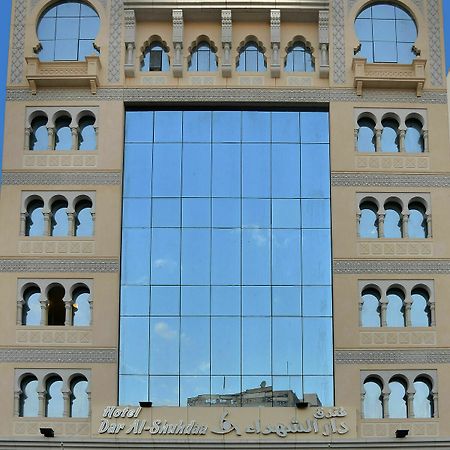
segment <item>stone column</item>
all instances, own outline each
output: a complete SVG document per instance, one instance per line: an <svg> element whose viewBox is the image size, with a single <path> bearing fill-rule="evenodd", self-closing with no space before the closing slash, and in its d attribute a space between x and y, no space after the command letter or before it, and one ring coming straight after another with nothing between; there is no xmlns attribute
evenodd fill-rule
<svg viewBox="0 0 450 450"><path fill-rule="evenodd" d="M375 150L376 152L380 152L382 151L381 144L381 139L382 129L378 128L375 128L375 139L376 137L375 144Z"/></svg>
<svg viewBox="0 0 450 450"><path fill-rule="evenodd" d="M411 317L412 299L410 291L408 291L406 295L406 297L404 301L404 313L405 323L406 327L411 327L412 325Z"/></svg>
<svg viewBox="0 0 450 450"><path fill-rule="evenodd" d="M385 216L385 212L383 212L377 214L378 228L378 237L380 238L384 238L384 226Z"/></svg>
<svg viewBox="0 0 450 450"><path fill-rule="evenodd" d="M73 324L72 317L72 305L73 303L71 298L63 298L63 301L65 305L65 320L64 325L66 326L70 326Z"/></svg>
<svg viewBox="0 0 450 450"><path fill-rule="evenodd" d="M329 78L329 14L328 10L320 10L319 13L319 37L320 59L320 67L319 72L320 78Z"/></svg>
<svg viewBox="0 0 450 450"><path fill-rule="evenodd" d="M408 226L409 218L409 213L407 212L402 212L401 217L402 215L401 228L402 234L402 238L408 238L409 236Z"/></svg>
<svg viewBox="0 0 450 450"><path fill-rule="evenodd" d="M49 212L45 212L43 213L44 219L44 236L51 236L51 222L52 214Z"/></svg>
<svg viewBox="0 0 450 450"><path fill-rule="evenodd" d="M357 237L359 238L361 237L360 228L361 212L357 212L356 215L356 219Z"/></svg>
<svg viewBox="0 0 450 450"><path fill-rule="evenodd" d="M135 77L135 53L136 43L135 45L136 37L136 26L135 11L131 9L126 9L124 12L124 37L126 53L125 56L125 66L124 68L126 77Z"/></svg>
<svg viewBox="0 0 450 450"><path fill-rule="evenodd" d="M47 394L45 390L41 390L37 392L38 396L38 400L39 404L38 413L38 417L43 417L45 416L46 408L46 400Z"/></svg>
<svg viewBox="0 0 450 450"><path fill-rule="evenodd" d="M433 418L438 418L438 394L436 391L432 391L433 410Z"/></svg>
<svg viewBox="0 0 450 450"><path fill-rule="evenodd" d="M426 238L432 238L432 221L431 214L426 214L427 230Z"/></svg>
<svg viewBox="0 0 450 450"><path fill-rule="evenodd" d="M48 135L48 150L50 151L55 150L55 141L56 135L55 137L56 132L54 127L47 127Z"/></svg>
<svg viewBox="0 0 450 450"><path fill-rule="evenodd" d="M26 127L25 130L24 150L27 151L31 150L30 149L30 139L32 131L31 127Z"/></svg>
<svg viewBox="0 0 450 450"><path fill-rule="evenodd" d="M406 151L405 147L405 143L406 131L407 130L401 129L399 131L399 151L402 152L402 153Z"/></svg>
<svg viewBox="0 0 450 450"><path fill-rule="evenodd" d="M76 151L78 150L79 140L79 131L78 127L71 127L71 138L72 136L71 145L71 149L72 151Z"/></svg>
<svg viewBox="0 0 450 450"><path fill-rule="evenodd" d="M21 212L20 217L20 236L25 236L26 234L26 223L28 216L28 212Z"/></svg>
<svg viewBox="0 0 450 450"><path fill-rule="evenodd" d="M407 417L409 418L413 418L415 417L414 408L414 397L415 393L411 391L407 391L406 393L407 411Z"/></svg>
<svg viewBox="0 0 450 450"><path fill-rule="evenodd" d="M14 411L13 413L15 417L19 417L20 413L20 399L22 392L20 389L14 391Z"/></svg>
<svg viewBox="0 0 450 450"><path fill-rule="evenodd" d="M41 320L40 322L41 326L47 326L48 324L48 307L49 303L48 299L44 293L41 293L40 303L41 309Z"/></svg>
<svg viewBox="0 0 450 450"><path fill-rule="evenodd" d="M270 71L271 69L271 78L280 78L280 51L281 29L281 14L279 9L271 9L270 12L271 41L272 53Z"/></svg>
<svg viewBox="0 0 450 450"><path fill-rule="evenodd" d="M68 236L75 236L75 220L76 222L75 213L73 212L69 212L67 213L68 219Z"/></svg>
<svg viewBox="0 0 450 450"><path fill-rule="evenodd" d="M232 76L232 60L231 56L232 40L232 14L231 10L221 10L221 17L222 41L223 55L221 69L222 67L222 76L227 78Z"/></svg>
<svg viewBox="0 0 450 450"><path fill-rule="evenodd" d="M436 325L435 310L435 306L434 302L429 301L428 303L430 312L430 326L435 327Z"/></svg>
<svg viewBox="0 0 450 450"><path fill-rule="evenodd" d="M383 417L385 418L389 418L389 393L387 392L382 392L382 397L383 413Z"/></svg>
<svg viewBox="0 0 450 450"><path fill-rule="evenodd" d="M423 130L422 133L424 149L424 152L429 152L429 135L428 130Z"/></svg>
<svg viewBox="0 0 450 450"><path fill-rule="evenodd" d="M16 325L20 326L21 325L23 324L22 320L24 301L24 300L21 296L17 299L16 306Z"/></svg>
<svg viewBox="0 0 450 450"><path fill-rule="evenodd" d="M360 129L356 128L354 130L354 145L355 151L358 151L358 140L359 130Z"/></svg>
<svg viewBox="0 0 450 450"><path fill-rule="evenodd" d="M172 12L173 38L174 56L172 64L173 76L179 78L183 76L183 57L182 52L183 46L184 32L184 28L183 11L180 9L173 9Z"/></svg>
<svg viewBox="0 0 450 450"><path fill-rule="evenodd" d="M66 418L71 416L71 392L63 389L62 394L64 406L63 411L63 417L65 417Z"/></svg>

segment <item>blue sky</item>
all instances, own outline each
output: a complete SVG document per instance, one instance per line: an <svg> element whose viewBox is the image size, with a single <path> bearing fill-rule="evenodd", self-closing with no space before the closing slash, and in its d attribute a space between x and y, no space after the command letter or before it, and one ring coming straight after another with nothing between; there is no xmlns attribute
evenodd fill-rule
<svg viewBox="0 0 450 450"><path fill-rule="evenodd" d="M6 81L7 55L7 49L9 41L9 28L11 4L11 0L0 0L0 155L2 154L3 146L3 134L4 112L5 91ZM447 61L446 65L448 70L450 63L450 0L443 0L445 28L446 59Z"/></svg>

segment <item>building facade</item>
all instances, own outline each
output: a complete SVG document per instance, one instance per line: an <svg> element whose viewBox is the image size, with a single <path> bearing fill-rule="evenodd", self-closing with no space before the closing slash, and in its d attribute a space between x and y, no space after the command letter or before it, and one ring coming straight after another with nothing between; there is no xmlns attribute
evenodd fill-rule
<svg viewBox="0 0 450 450"><path fill-rule="evenodd" d="M450 242L447 235L450 164L449 125L442 30L441 0L366 1L356 0L185 2L133 0L13 0L0 212L0 277L4 295L0 334L2 411L0 448L272 448L450 448L449 386L450 340L445 299L450 283Z"/></svg>

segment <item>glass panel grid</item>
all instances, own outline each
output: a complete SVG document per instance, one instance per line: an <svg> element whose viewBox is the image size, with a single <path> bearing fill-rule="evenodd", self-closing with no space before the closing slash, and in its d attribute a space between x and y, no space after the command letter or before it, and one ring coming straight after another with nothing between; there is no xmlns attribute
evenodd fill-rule
<svg viewBox="0 0 450 450"><path fill-rule="evenodd" d="M323 405L333 404L331 293L331 256L328 113L317 111L130 111L126 115L123 209L121 299L120 404L126 404L149 399L156 405L195 406L234 405L272 406L272 391L291 393L290 407L306 393L316 393ZM245 389L256 389L262 403L250 401ZM289 124L289 130L280 134L280 123Z"/></svg>

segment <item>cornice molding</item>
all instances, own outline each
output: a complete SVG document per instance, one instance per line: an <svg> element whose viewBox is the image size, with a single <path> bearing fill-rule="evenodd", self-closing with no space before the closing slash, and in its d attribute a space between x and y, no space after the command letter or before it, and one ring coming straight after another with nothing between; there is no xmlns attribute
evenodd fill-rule
<svg viewBox="0 0 450 450"><path fill-rule="evenodd" d="M121 172L10 172L4 171L2 178L2 184L5 185L121 185Z"/></svg>
<svg viewBox="0 0 450 450"><path fill-rule="evenodd" d="M426 187L445 188L450 187L450 174L402 174L394 173L390 174L382 173L369 173L332 173L331 178L332 186L339 187L361 186L366 187Z"/></svg>
<svg viewBox="0 0 450 450"><path fill-rule="evenodd" d="M450 349L429 349L419 350L397 349L395 350L335 350L334 355L334 360L336 364L368 364L373 365L396 364L446 364L450 363Z"/></svg>
<svg viewBox="0 0 450 450"><path fill-rule="evenodd" d="M0 348L0 362L7 363L74 363L78 364L87 363L108 363L112 364L117 362L117 351L114 349L72 349L68 348L60 349L59 348Z"/></svg>
<svg viewBox="0 0 450 450"><path fill-rule="evenodd" d="M119 259L93 259L89 260L75 259L11 259L4 258L0 260L0 272L51 272L58 273L62 272L67 273L119 273Z"/></svg>
<svg viewBox="0 0 450 450"><path fill-rule="evenodd" d="M354 88L333 89L251 88L187 88L99 88L95 97L96 101L115 101L128 102L133 104L148 103L214 103L218 104L249 103L267 104L272 103L292 104L309 103L320 103L327 104L331 102L376 103L447 104L447 94L445 90L424 91L422 97L417 97L413 91L365 89L362 96L357 96ZM7 89L7 101L23 101L30 102L53 101L87 101L92 102L92 95L88 89L69 89L47 88L39 89L36 95L32 95L30 89Z"/></svg>
<svg viewBox="0 0 450 450"><path fill-rule="evenodd" d="M333 260L333 273L336 274L422 274L450 274L450 260L389 260L384 259L380 260Z"/></svg>

